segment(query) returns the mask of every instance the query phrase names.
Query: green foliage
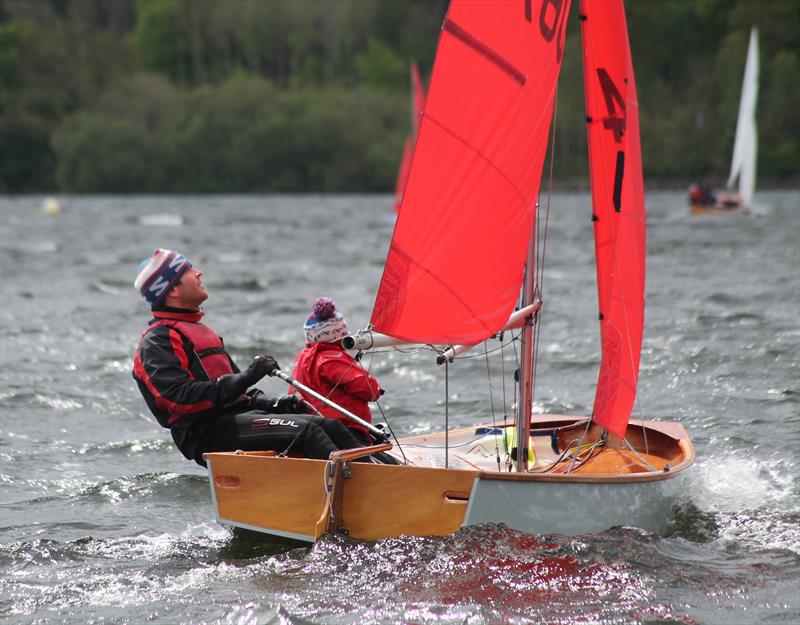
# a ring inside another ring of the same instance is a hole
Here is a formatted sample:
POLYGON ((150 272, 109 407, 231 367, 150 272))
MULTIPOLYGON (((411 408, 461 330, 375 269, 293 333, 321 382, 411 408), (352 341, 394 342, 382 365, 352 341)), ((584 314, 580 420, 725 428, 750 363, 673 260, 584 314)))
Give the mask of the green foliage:
MULTIPOLYGON (((447 0, 117 0, 99 3, 81 0, 0 0, 0 191, 64 190, 90 192, 390 191, 393 185, 408 128, 409 64, 416 59, 425 78, 430 75, 447 0)), ((759 26, 762 55, 758 115, 760 141, 759 178, 796 180, 800 171, 800 128, 794 111, 800 110, 800 2, 784 0, 629 0, 626 5, 639 97, 645 177, 682 183, 712 173, 720 182, 729 165, 750 26, 759 26)), ((558 97, 554 173, 565 181, 586 181, 587 162, 578 2, 573 1, 558 97)))
POLYGON ((178 0, 140 0, 137 4, 137 21, 133 36, 133 43, 141 65, 145 71, 160 72, 177 81, 185 78, 188 72, 189 43, 182 32, 178 0))
POLYGON ((800 168, 800 124, 797 113, 800 109, 800 87, 797 80, 800 75, 800 55, 794 51, 782 50, 777 53, 770 69, 771 79, 767 85, 762 99, 761 113, 759 117, 761 121, 762 135, 773 138, 771 145, 762 145, 760 149, 761 156, 759 166, 764 170, 772 172, 777 176, 786 177, 796 175, 800 168))
POLYGON ((21 82, 18 67, 19 63, 18 58, 18 52, 16 28, 14 24, 0 24, 0 84, 4 85, 10 92, 16 91, 19 87, 21 82))
POLYGON ((62 189, 73 191, 161 191, 184 192, 291 191, 312 189, 322 191, 384 191, 391 186, 405 132, 397 120, 405 120, 406 105, 394 96, 370 90, 278 90, 270 81, 240 72, 216 88, 202 86, 180 95, 165 82, 152 75, 137 75, 108 92, 94 113, 81 113, 68 117, 52 141, 58 160, 58 180, 62 189))
POLYGON ((397 92, 401 91, 404 84, 408 79, 408 62, 396 55, 386 44, 372 39, 367 50, 359 56, 356 62, 361 83, 368 87, 397 92))
POLYGON ((76 111, 90 109, 114 77, 130 70, 133 61, 128 44, 113 28, 97 28, 92 22, 94 4, 82 2, 65 3, 61 6, 47 2, 7 2, 3 7, 11 19, 0 25, 0 108, 3 118, 0 122, 0 152, 3 161, 0 188, 12 191, 53 190, 55 175, 55 163, 49 140, 64 117, 76 111))
POLYGON ((144 128, 126 119, 115 118, 99 113, 79 113, 68 118, 53 138, 53 146, 58 158, 56 173, 60 189, 70 192, 83 193, 89 192, 112 193, 152 192, 163 188, 166 173, 169 162, 166 147, 158 137, 147 133, 144 128))
POLYGON ((0 192, 26 192, 51 189, 55 187, 52 175, 55 159, 49 144, 49 135, 47 127, 37 117, 14 112, 6 112, 0 118, 0 192))

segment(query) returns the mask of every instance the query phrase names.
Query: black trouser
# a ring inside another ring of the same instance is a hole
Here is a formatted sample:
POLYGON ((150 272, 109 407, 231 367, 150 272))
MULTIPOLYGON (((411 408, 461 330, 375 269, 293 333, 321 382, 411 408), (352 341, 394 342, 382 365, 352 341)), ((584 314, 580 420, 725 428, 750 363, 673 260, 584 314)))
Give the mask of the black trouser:
POLYGON ((244 413, 224 415, 213 420, 203 434, 195 454, 195 461, 204 466, 202 453, 218 451, 270 451, 285 452, 291 445, 291 450, 308 458, 327 460, 331 452, 341 449, 357 448, 364 446, 344 424, 337 420, 302 414, 277 415, 256 411, 249 411, 244 413))

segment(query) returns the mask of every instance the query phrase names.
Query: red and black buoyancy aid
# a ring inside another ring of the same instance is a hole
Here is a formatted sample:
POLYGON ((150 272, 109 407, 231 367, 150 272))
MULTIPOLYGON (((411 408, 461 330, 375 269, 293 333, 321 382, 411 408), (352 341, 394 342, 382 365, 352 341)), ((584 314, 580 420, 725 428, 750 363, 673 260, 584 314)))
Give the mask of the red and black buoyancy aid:
MULTIPOLYGON (((154 327, 166 326, 175 330, 192 344, 194 351, 207 375, 209 380, 216 380, 224 375, 235 373, 230 357, 225 350, 221 338, 209 327, 198 322, 190 322, 173 319, 159 319, 148 327, 145 333, 154 327)), ((188 362, 184 368, 188 368, 188 362)))
POLYGON ((186 417, 212 416, 227 409, 214 399, 215 393, 209 393, 208 383, 214 384, 221 376, 239 372, 225 350, 222 339, 209 327, 199 322, 203 312, 154 311, 155 319, 143 333, 134 360, 133 375, 153 415, 163 427, 170 428, 186 417), (160 341, 160 348, 147 338, 162 327, 168 333, 160 341), (185 377, 175 377, 173 366, 176 360, 185 377), (188 388, 184 383, 184 379, 189 382, 188 388), (191 384, 198 381, 204 384, 191 384))

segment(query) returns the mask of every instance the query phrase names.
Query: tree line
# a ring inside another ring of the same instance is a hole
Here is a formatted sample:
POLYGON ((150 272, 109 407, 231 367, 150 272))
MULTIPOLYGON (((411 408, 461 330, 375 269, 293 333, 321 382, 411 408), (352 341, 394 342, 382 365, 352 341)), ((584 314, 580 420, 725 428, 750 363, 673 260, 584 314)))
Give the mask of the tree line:
MULTIPOLYGON (((409 130, 409 65, 417 60, 424 78, 429 77, 447 0, 0 0, 0 191, 8 193, 58 191, 83 193, 337 191, 385 192, 392 189, 405 138, 409 130)), ((800 171, 800 125, 795 114, 800 108, 800 2, 793 0, 628 0, 626 8, 639 97, 645 177, 650 182, 686 182, 699 176, 725 177, 730 162, 749 28, 759 26, 762 65, 758 107, 760 179, 795 182, 800 171)), ((581 179, 587 170, 578 2, 573 1, 558 97, 555 173, 564 183, 581 179)))

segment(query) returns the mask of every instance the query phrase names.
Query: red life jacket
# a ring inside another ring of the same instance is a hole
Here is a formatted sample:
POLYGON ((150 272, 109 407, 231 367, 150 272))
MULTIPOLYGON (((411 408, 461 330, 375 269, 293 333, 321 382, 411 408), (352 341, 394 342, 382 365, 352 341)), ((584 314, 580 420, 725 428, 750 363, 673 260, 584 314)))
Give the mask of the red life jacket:
POLYGON ((231 360, 224 348, 224 344, 218 335, 209 327, 199 322, 192 322, 170 319, 160 319, 149 326, 148 330, 158 326, 167 326, 175 330, 182 336, 188 339, 192 345, 195 353, 210 380, 214 381, 224 375, 235 373, 231 360))
MULTIPOLYGON (((381 389, 377 380, 371 376, 337 343, 309 343, 296 357, 292 377, 296 380, 348 410, 365 421, 372 423, 372 417, 368 402, 377 400, 380 395, 381 389)), ((325 417, 343 421, 347 427, 369 434, 367 429, 299 389, 290 386, 290 393, 297 391, 325 417)))

